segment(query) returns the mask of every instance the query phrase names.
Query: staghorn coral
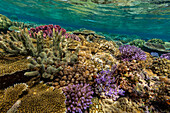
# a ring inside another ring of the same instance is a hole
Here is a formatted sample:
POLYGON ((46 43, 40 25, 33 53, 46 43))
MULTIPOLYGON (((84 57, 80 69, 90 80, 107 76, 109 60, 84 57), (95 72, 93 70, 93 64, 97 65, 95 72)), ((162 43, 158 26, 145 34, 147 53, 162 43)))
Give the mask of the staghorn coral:
POLYGON ((28 86, 24 83, 19 83, 21 84, 15 84, 14 86, 8 87, 10 88, 5 89, 3 98, 0 100, 0 112, 7 112, 13 105, 20 97, 23 93, 23 92, 27 90, 28 86))
POLYGON ((88 85, 90 84, 78 84, 74 85, 73 83, 73 85, 69 84, 67 87, 63 88, 63 91, 66 96, 67 100, 66 101, 67 113, 83 113, 83 111, 86 111, 90 104, 92 104, 91 100, 92 98, 93 91, 91 90, 91 86, 88 85))
POLYGON ((26 95, 21 101, 21 105, 18 108, 18 109, 17 113, 25 112, 29 113, 27 112, 31 112, 52 113, 52 112, 59 113, 64 113, 66 112, 65 103, 66 98, 61 89, 55 89, 49 88, 49 89, 38 92, 35 92, 31 94, 26 95))
POLYGON ((169 60, 170 60, 170 53, 166 53, 168 54, 163 54, 159 57, 161 58, 165 58, 169 60))
POLYGON ((139 48, 135 47, 136 46, 125 45, 120 47, 119 46, 119 50, 121 54, 120 58, 122 58, 120 59, 126 61, 139 60, 146 60, 146 53, 139 48))
POLYGON ((9 57, 5 56, 7 57, 2 57, 0 60, 0 76, 5 76, 3 75, 11 74, 21 71, 26 70, 28 69, 27 64, 29 63, 27 59, 26 58, 22 56, 14 57, 9 57))
POLYGON ((162 41, 164 40, 153 38, 155 39, 151 39, 146 42, 159 44, 164 44, 166 43, 162 41))
POLYGON ((137 40, 134 40, 130 42, 129 41, 129 45, 133 45, 139 48, 143 48, 145 41, 140 39, 135 39, 137 40))
POLYGON ((3 37, 0 41, 0 47, 3 51, 3 52, 7 54, 18 55, 26 55, 35 56, 41 52, 43 47, 43 41, 42 32, 39 32, 37 36, 36 34, 37 39, 37 43, 36 46, 34 46, 32 40, 33 42, 32 38, 30 38, 27 27, 26 29, 21 30, 21 32, 20 33, 16 32, 8 32, 8 35, 10 36, 4 35, 3 37))
POLYGON ((170 60, 158 58, 156 59, 154 59, 151 67, 152 71, 158 75, 159 76, 165 76, 170 77, 170 60))

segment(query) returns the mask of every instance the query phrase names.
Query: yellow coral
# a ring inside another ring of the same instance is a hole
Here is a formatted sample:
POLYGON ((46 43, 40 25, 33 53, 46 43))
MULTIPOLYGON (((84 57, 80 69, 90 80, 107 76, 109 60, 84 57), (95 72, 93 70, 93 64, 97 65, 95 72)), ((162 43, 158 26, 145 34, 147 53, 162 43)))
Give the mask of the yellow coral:
POLYGON ((23 57, 19 56, 20 57, 9 57, 1 58, 0 61, 0 76, 3 76, 7 74, 12 74, 16 72, 21 71, 28 69, 27 64, 29 63, 27 59, 23 57))

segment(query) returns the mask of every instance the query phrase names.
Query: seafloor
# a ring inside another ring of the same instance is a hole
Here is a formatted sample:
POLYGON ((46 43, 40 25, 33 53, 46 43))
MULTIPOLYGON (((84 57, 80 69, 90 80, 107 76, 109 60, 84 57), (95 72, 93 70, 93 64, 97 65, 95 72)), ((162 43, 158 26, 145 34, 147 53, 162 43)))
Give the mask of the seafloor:
POLYGON ((143 40, 128 36, 116 35, 112 35, 112 40, 108 40, 109 38, 102 34, 98 34, 94 31, 83 29, 72 31, 67 31, 58 25, 43 25, 31 24, 20 22, 16 22, 12 21, 3 15, 0 15, 0 86, 0 113, 81 113, 170 113, 170 42, 165 42, 160 39, 143 40))

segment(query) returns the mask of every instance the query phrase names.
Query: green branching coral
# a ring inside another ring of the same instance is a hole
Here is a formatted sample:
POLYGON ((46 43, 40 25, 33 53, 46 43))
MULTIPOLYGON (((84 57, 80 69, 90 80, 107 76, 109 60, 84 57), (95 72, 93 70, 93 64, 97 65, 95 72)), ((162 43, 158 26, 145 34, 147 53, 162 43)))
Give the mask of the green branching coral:
POLYGON ((34 113, 32 112, 37 113, 65 113, 66 111, 66 107, 65 102, 66 98, 61 89, 55 89, 54 92, 52 88, 50 88, 46 90, 38 93, 29 94, 24 97, 21 101, 21 104, 18 109, 17 113, 34 113))
POLYGON ((20 33, 16 32, 8 32, 9 36, 9 37, 6 35, 2 36, 4 37, 0 40, 0 47, 5 53, 15 55, 25 55, 36 56, 41 52, 43 45, 43 36, 42 32, 39 32, 38 35, 36 35, 33 37, 37 39, 37 43, 36 46, 35 46, 32 41, 34 39, 30 37, 29 34, 28 29, 24 29, 23 31, 22 29, 20 33))
POLYGON ((133 45, 137 47, 142 48, 144 45, 145 41, 140 39, 135 39, 137 40, 134 40, 128 43, 131 45, 133 45))
POLYGON ((166 43, 162 41, 164 40, 153 38, 155 39, 151 39, 146 42, 159 44, 164 44, 166 43))
POLYGON ((3 113, 8 111, 13 105, 20 97, 23 93, 23 92, 27 90, 28 86, 24 83, 19 83, 21 84, 15 84, 15 85, 10 87, 5 90, 3 98, 0 100, 0 112, 2 112, 3 113))

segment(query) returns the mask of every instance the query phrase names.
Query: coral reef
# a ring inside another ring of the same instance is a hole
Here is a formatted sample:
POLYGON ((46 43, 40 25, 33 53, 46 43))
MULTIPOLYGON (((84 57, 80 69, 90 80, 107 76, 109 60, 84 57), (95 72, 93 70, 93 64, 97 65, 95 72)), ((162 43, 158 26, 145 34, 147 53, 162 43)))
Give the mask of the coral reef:
POLYGON ((60 113, 64 113, 66 112, 65 103, 66 98, 64 94, 63 94, 61 89, 55 89, 53 92, 53 89, 48 89, 45 91, 43 91, 35 93, 26 95, 21 101, 21 105, 18 108, 18 109, 17 113, 25 112, 29 113, 27 112, 40 112, 53 113, 51 112, 60 113))
POLYGON ((159 76, 166 76, 170 77, 170 60, 157 58, 158 59, 154 59, 152 65, 151 69, 153 69, 151 70, 159 76))
POLYGON ((24 83, 19 83, 21 84, 15 84, 15 85, 8 88, 4 91, 4 95, 3 99, 0 100, 0 111, 3 112, 7 112, 13 105, 20 97, 23 93, 23 92, 27 90, 28 86, 24 83))
POLYGON ((41 83, 38 84, 31 87, 25 84, 26 83, 15 84, 14 87, 10 87, 5 90, 4 91, 4 95, 2 95, 2 97, 0 101, 0 112, 5 112, 9 113, 13 112, 17 113, 26 112, 44 112, 49 113, 53 112, 58 113, 65 113, 66 111, 66 106, 65 102, 66 98, 61 89, 55 89, 46 85, 41 82, 41 83))
POLYGON ((0 76, 3 76, 9 74, 13 74, 13 73, 21 71, 26 70, 28 69, 27 64, 29 63, 27 59, 26 58, 22 56, 14 57, 9 57, 5 56, 7 57, 2 57, 0 60, 0 68, 1 72, 0 70, 0 76))
POLYGON ((100 113, 104 113, 103 108, 102 110, 102 106, 99 102, 99 98, 95 97, 91 99, 92 104, 90 104, 89 111, 89 113, 98 113, 96 112, 100 113))
POLYGON ((5 16, 1 14, 0 15, 0 32, 5 32, 9 29, 8 28, 12 23, 10 19, 5 16))
POLYGON ((144 45, 145 49, 145 51, 151 52, 154 51, 160 53, 166 53, 170 52, 170 50, 166 48, 167 44, 168 43, 163 44, 155 43, 146 42, 144 45))
POLYGON ((139 48, 143 48, 145 41, 140 39, 135 39, 137 40, 134 40, 128 43, 131 45, 133 45, 139 48))
POLYGON ((92 98, 93 91, 91 90, 91 86, 90 86, 87 84, 78 84, 74 85, 73 83, 73 85, 69 84, 67 87, 63 88, 63 91, 66 96, 67 100, 66 99, 67 112, 70 113, 70 112, 73 113, 83 113, 83 111, 86 111, 90 104, 92 104, 91 100, 92 98))
POLYGON ((163 54, 159 57, 161 58, 165 58, 169 60, 170 60, 170 53, 166 53, 168 54, 163 54))
POLYGON ((60 33, 61 31, 63 36, 64 34, 65 36, 66 30, 62 28, 58 25, 45 25, 43 26, 39 26, 35 28, 31 28, 29 32, 30 36, 31 37, 37 35, 35 34, 39 34, 37 33, 41 31, 43 32, 43 37, 46 38, 47 36, 51 38, 52 36, 53 38, 53 29, 55 29, 55 32, 59 33, 58 32, 60 33))
POLYGON ((143 112, 142 113, 144 112, 142 108, 139 108, 139 104, 138 106, 139 103, 134 102, 131 100, 125 97, 122 97, 117 100, 119 101, 113 101, 109 99, 101 99, 101 102, 104 113, 121 113, 125 112, 132 113, 136 113, 141 112, 139 113, 143 112))
POLYGON ((102 36, 101 36, 97 34, 93 31, 89 30, 81 30, 79 31, 73 31, 73 34, 80 35, 84 36, 86 40, 87 38, 87 41, 92 41, 97 38, 98 39, 100 39, 101 37, 101 39, 106 37, 102 36))
POLYGON ((115 78, 113 77, 113 73, 114 73, 117 67, 117 65, 116 65, 112 67, 111 71, 109 70, 99 72, 101 73, 97 75, 99 76, 95 79, 96 84, 95 85, 95 93, 99 94, 100 96, 104 96, 104 98, 112 98, 110 99, 117 100, 121 94, 122 97, 123 96, 124 96, 125 91, 124 91, 121 89, 119 89, 119 85, 118 87, 115 82, 115 78))
POLYGON ((43 42, 42 34, 40 31, 37 37, 36 35, 38 42, 37 40, 37 44, 38 45, 34 46, 32 40, 33 42, 32 38, 30 38, 28 31, 28 29, 25 29, 20 32, 21 33, 15 32, 8 32, 9 36, 5 35, 4 35, 2 39, 0 39, 0 47, 6 54, 19 55, 26 55, 35 56, 39 53, 41 52, 43 44, 42 42, 43 42))
POLYGON ((164 44, 166 43, 162 41, 164 40, 158 39, 154 39, 156 38, 152 39, 151 39, 146 42, 151 43, 160 44, 164 44))
POLYGON ((135 47, 136 46, 125 45, 120 47, 119 46, 119 50, 121 54, 121 58, 120 56, 121 60, 127 61, 138 60, 146 60, 146 53, 139 48, 135 47))
POLYGON ((23 75, 28 76, 36 76, 40 75, 44 78, 48 78, 53 79, 54 77, 55 76, 56 76, 59 71, 63 69, 62 68, 60 65, 60 67, 56 67, 57 62, 59 59, 58 60, 51 51, 46 50, 46 52, 42 52, 40 53, 38 58, 36 60, 33 58, 29 58, 30 61, 29 68, 30 69, 32 70, 29 72, 27 72, 23 75))

